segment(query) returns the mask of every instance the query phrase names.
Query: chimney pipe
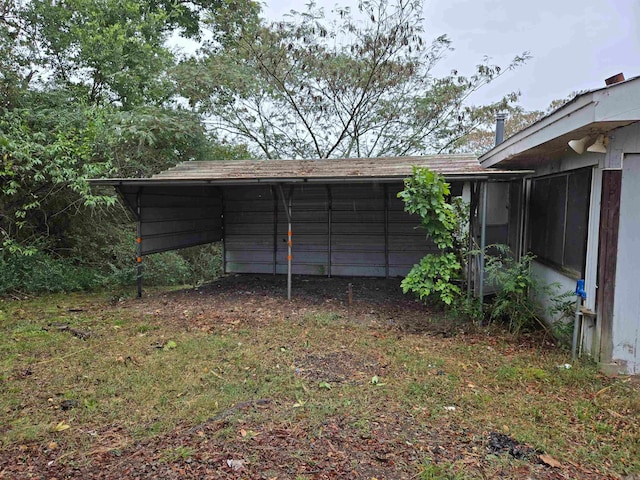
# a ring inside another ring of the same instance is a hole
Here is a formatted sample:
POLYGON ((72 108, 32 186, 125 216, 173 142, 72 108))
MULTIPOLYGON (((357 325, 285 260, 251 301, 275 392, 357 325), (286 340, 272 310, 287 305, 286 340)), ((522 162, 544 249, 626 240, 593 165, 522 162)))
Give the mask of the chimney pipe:
POLYGON ((495 142, 496 146, 502 143, 504 140, 505 121, 507 114, 505 113, 496 113, 495 142))
POLYGON ((612 76, 606 79, 605 80, 606 87, 614 84, 619 83, 625 80, 624 74, 623 73, 619 73, 617 74, 612 76))

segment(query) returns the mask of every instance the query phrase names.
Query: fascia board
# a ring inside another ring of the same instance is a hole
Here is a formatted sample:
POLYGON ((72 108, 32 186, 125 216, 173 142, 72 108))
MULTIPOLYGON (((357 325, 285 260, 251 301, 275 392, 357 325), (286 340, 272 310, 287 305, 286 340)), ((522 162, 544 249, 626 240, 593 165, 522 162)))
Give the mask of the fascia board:
POLYGON ((626 121, 632 122, 640 120, 640 82, 634 81, 622 84, 615 87, 594 92, 594 99, 595 109, 594 116, 596 122, 603 122, 626 121))

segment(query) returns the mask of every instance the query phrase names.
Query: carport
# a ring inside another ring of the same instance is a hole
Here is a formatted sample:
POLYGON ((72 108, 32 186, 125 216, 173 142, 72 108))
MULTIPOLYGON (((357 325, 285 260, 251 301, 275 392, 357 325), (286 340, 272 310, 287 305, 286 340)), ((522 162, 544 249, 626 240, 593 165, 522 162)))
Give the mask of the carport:
MULTIPOLYGON (((138 295, 142 293, 142 262, 145 255, 219 241, 223 242, 223 272, 228 273, 250 273, 287 274, 289 297, 291 292, 291 275, 357 276, 392 277, 404 276, 424 255, 437 249, 417 226, 420 220, 405 212, 397 193, 403 189, 403 180, 412 174, 413 166, 426 167, 443 175, 452 186, 452 195, 461 196, 470 204, 470 232, 478 245, 484 245, 486 240, 507 242, 510 237, 507 231, 508 218, 500 214, 502 224, 487 224, 486 207, 488 182, 521 182, 519 172, 482 168, 474 155, 437 155, 433 156, 352 159, 205 161, 188 161, 148 178, 92 179, 92 185, 114 186, 137 220, 138 295)), ((468 273, 470 278, 482 271, 482 261, 468 273)))

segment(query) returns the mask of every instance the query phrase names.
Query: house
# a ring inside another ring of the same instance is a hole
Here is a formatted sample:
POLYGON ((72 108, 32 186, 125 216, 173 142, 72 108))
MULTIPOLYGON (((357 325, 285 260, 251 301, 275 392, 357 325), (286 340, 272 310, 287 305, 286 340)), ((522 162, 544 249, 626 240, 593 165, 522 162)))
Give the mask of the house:
POLYGON ((577 279, 585 279, 586 298, 581 311, 580 349, 598 361, 606 373, 640 374, 640 197, 640 77, 624 80, 618 76, 608 80, 609 85, 580 95, 532 125, 514 135, 479 158, 481 165, 488 168, 532 170, 521 182, 511 182, 508 190, 497 195, 494 200, 508 206, 511 202, 520 214, 509 214, 510 229, 518 232, 518 253, 529 251, 537 256, 533 264, 533 273, 546 283, 558 282, 565 291, 575 289, 577 279))

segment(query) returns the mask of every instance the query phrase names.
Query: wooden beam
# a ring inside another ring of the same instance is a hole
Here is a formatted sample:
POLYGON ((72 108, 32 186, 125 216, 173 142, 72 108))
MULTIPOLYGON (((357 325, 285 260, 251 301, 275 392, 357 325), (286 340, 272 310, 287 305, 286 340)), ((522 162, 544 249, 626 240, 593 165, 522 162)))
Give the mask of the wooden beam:
POLYGON ((622 170, 604 170, 602 180, 602 190, 599 235, 599 257, 597 302, 598 318, 600 325, 600 363, 611 363, 613 350, 612 335, 616 273, 617 263, 618 240, 622 175, 622 170))

